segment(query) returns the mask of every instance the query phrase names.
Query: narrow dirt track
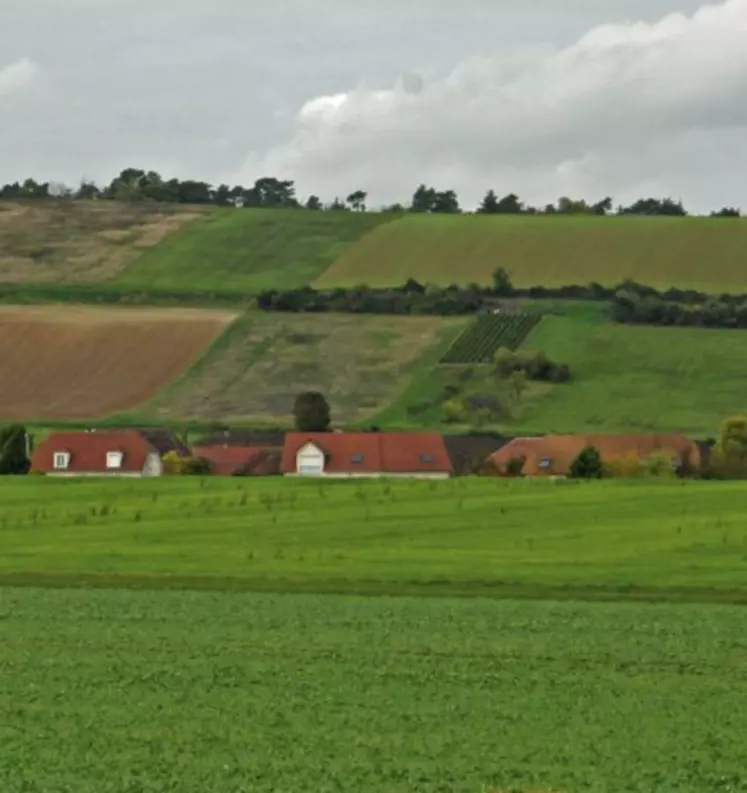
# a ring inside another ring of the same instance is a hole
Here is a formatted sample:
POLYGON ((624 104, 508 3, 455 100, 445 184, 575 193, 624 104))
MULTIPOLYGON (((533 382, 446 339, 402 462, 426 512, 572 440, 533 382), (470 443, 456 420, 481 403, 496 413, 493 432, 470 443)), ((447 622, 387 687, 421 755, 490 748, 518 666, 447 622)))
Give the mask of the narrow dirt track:
POLYGON ((56 307, 0 307, 0 420, 92 419, 135 407, 151 398, 181 372, 212 342, 235 316, 230 312, 181 309, 56 307))

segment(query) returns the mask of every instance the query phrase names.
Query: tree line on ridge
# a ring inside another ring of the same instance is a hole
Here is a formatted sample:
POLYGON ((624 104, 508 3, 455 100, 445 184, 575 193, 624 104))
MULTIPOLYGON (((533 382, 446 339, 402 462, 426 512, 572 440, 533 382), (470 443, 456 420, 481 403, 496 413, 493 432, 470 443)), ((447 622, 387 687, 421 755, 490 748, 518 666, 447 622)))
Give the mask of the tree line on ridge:
MULTIPOLYGON (((251 187, 222 184, 215 186, 205 181, 193 180, 166 179, 156 172, 128 167, 102 188, 90 180, 84 180, 75 188, 59 183, 41 182, 29 178, 21 182, 6 183, 0 187, 0 200, 54 199, 140 201, 259 208, 286 208, 325 211, 457 214, 467 212, 461 206, 456 192, 452 189, 442 190, 423 184, 418 186, 408 204, 396 203, 373 210, 367 205, 368 191, 361 189, 355 190, 344 198, 336 197, 326 204, 316 193, 301 201, 297 196, 294 181, 268 177, 258 178, 251 187)), ((554 204, 537 207, 526 204, 513 192, 501 197, 492 189, 487 192, 474 213, 492 215, 581 215, 602 216, 619 215, 666 216, 687 216, 688 212, 680 201, 669 198, 640 198, 629 205, 614 207, 611 196, 592 203, 563 196, 554 204)), ((711 217, 741 217, 741 210, 732 206, 711 212, 711 217)))

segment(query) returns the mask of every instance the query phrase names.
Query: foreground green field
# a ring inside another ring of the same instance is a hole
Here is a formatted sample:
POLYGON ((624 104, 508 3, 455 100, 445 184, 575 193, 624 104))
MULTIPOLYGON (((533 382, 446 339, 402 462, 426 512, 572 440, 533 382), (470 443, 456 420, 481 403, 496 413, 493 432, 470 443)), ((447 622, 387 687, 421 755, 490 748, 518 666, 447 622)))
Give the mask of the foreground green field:
POLYGON ((474 793, 481 790, 602 792, 607 791, 698 793, 747 790, 747 711, 737 705, 747 697, 743 610, 737 607, 616 604, 578 604, 234 594, 0 589, 3 649, 0 686, 0 786, 4 793, 132 793, 136 791, 267 793, 274 791, 388 793, 474 793))
POLYGON ((256 210, 232 210, 218 211, 170 236, 156 247, 145 252, 115 279, 112 285, 119 289, 151 291, 209 292, 240 297, 266 289, 291 289, 311 282, 341 255, 346 248, 375 227, 391 219, 384 214, 341 212, 322 212, 262 209, 256 210))
POLYGON ((747 263, 743 254, 747 243, 747 220, 696 218, 630 218, 497 216, 434 216, 410 215, 379 227, 343 253, 315 282, 316 286, 400 285, 410 277, 426 283, 490 283, 492 272, 499 266, 507 270, 518 287, 598 283, 613 286, 627 277, 658 288, 674 286, 712 292, 747 292, 747 263))
POLYGON ((465 479, 442 482, 302 482, 277 479, 165 479, 150 481, 66 481, 31 477, 3 483, 0 511, 0 583, 109 584, 395 594, 409 593, 545 597, 655 598, 747 601, 746 532, 747 486, 741 483, 690 483, 610 482, 591 484, 465 479))

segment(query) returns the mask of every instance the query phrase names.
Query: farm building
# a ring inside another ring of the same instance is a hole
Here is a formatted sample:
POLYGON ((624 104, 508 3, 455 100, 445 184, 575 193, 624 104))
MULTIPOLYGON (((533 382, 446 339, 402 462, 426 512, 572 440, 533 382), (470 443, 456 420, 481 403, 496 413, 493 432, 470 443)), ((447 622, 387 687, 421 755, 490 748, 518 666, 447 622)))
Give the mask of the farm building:
POLYGON ((207 445, 195 446, 191 452, 194 457, 204 459, 209 463, 211 474, 219 476, 270 476, 279 474, 282 455, 282 446, 276 447, 265 447, 230 445, 207 445))
POLYGON ((144 477, 159 476, 163 474, 163 466, 158 449, 140 432, 133 430, 116 430, 112 431, 91 431, 54 433, 41 442, 32 454, 31 471, 53 476, 101 476, 144 477))
POLYGON ((360 433, 331 432, 327 433, 287 433, 283 451, 281 471, 286 476, 319 476, 343 478, 398 477, 442 479, 452 476, 454 471, 442 437, 432 433, 360 433))
POLYGON ((683 435, 671 434, 634 434, 628 435, 598 434, 574 435, 550 435, 533 438, 516 438, 489 457, 493 467, 501 473, 507 473, 507 467, 512 460, 524 458, 523 474, 529 476, 565 476, 569 474, 573 461, 586 446, 593 446, 600 453, 603 463, 633 456, 642 461, 658 453, 670 453, 678 466, 686 461, 694 466, 700 463, 700 449, 698 444, 683 435))

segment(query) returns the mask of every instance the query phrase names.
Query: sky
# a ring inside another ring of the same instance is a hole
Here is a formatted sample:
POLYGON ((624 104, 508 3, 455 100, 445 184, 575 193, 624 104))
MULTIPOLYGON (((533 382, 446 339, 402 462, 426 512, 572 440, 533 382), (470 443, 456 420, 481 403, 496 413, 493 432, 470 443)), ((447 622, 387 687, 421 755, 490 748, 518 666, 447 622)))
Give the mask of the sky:
POLYGON ((475 205, 487 189, 517 193, 529 203, 543 204, 565 195, 625 203, 643 195, 680 198, 693 212, 747 204, 747 0, 727 0, 707 6, 697 0, 331 0, 63 0, 0 0, 0 183, 29 177, 74 184, 85 178, 103 183, 127 166, 154 169, 167 176, 247 184, 264 175, 294 179, 300 198, 314 192, 327 201, 361 188, 369 192, 369 206, 408 200, 419 183, 457 191, 466 209, 475 205))

